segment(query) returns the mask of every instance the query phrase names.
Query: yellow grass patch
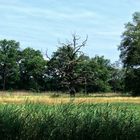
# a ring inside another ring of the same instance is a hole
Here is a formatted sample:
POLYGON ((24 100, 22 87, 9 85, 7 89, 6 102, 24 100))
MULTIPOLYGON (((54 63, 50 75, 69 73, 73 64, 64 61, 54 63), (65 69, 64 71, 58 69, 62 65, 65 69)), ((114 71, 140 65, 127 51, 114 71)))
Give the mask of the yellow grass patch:
POLYGON ((140 97, 120 97, 117 93, 117 95, 113 93, 105 94, 97 94, 93 95, 90 97, 79 97, 71 98, 67 95, 64 95, 56 98, 52 98, 50 95, 45 93, 40 95, 35 95, 24 92, 5 93, 0 92, 0 103, 21 103, 30 102, 39 103, 52 104, 67 103, 71 102, 76 103, 117 103, 121 102, 126 103, 140 103, 140 97), (104 96, 104 97, 101 96, 105 95, 104 96))

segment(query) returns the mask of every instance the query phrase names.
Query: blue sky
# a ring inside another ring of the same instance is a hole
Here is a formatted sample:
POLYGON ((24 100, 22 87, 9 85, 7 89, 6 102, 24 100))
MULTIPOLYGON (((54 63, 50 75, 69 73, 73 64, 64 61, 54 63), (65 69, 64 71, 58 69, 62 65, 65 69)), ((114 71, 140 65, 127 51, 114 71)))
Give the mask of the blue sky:
POLYGON ((132 14, 137 11, 140 11, 140 0, 8 0, 0 0, 0 15, 1 19, 0 24, 0 39, 13 39, 21 43, 21 48, 30 47, 41 50, 45 55, 45 51, 47 48, 49 55, 58 48, 58 41, 64 42, 71 39, 71 34, 76 33, 81 36, 81 39, 84 39, 88 34, 88 39, 87 46, 83 50, 86 54, 92 57, 96 55, 103 55, 109 59, 113 62, 119 59, 119 52, 117 49, 121 39, 121 35, 124 30, 124 24, 132 20, 132 14))

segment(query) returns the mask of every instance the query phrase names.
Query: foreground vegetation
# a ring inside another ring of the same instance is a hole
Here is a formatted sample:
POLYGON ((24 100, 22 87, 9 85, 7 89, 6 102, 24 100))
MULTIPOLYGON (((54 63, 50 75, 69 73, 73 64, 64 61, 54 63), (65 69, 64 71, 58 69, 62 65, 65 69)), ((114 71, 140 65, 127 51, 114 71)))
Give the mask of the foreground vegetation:
POLYGON ((139 117, 140 113, 140 109, 139 105, 131 104, 89 104, 79 104, 77 105, 72 103, 55 105, 49 105, 37 104, 25 103, 27 104, 13 105, 8 104, 4 105, 0 105, 0 138, 4 140, 13 140, 17 139, 24 140, 64 140, 80 140, 78 139, 85 140, 85 139, 92 140, 115 140, 113 139, 120 140, 136 140, 140 139, 140 121, 139 117))
POLYGON ((113 139, 120 140, 140 140, 140 117, 140 97, 133 97, 120 94, 113 93, 101 94, 90 94, 86 96, 85 95, 77 94, 75 98, 70 98, 69 95, 60 93, 44 93, 40 94, 36 93, 20 92, 0 92, 0 139, 5 140, 47 140, 77 140, 81 139, 96 140, 115 140, 113 139))

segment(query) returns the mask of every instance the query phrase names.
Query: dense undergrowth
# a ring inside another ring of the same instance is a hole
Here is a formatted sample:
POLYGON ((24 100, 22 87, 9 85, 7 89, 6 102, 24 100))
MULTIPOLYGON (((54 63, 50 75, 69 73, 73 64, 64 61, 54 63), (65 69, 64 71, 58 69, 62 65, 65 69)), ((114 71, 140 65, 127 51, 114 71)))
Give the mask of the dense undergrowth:
POLYGON ((138 105, 128 104, 78 104, 78 105, 71 103, 67 104, 53 105, 49 105, 37 104, 25 103, 27 104, 17 105, 13 104, 9 105, 8 104, 4 105, 0 105, 0 139, 5 140, 87 140, 133 140, 140 140, 140 122, 139 117, 140 113, 138 105))

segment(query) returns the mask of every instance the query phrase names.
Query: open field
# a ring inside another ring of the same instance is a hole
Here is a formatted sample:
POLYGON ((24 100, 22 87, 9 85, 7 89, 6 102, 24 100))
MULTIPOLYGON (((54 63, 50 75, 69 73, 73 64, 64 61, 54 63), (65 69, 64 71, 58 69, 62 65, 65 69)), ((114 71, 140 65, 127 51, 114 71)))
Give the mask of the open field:
POLYGON ((78 94, 77 95, 75 98, 70 98, 69 95, 63 94, 57 95, 59 94, 53 93, 43 93, 39 94, 39 93, 34 94, 36 93, 18 92, 0 92, 0 103, 21 103, 30 102, 37 103, 54 104, 67 103, 71 102, 76 103, 135 103, 140 104, 140 97, 134 97, 126 96, 119 94, 112 93, 100 94, 91 94, 86 96, 78 94))
POLYGON ((39 93, 15 92, 1 92, 0 95, 0 139, 5 140, 9 139, 10 140, 27 140, 25 139, 32 140, 70 140, 86 140, 84 139, 93 140, 115 140, 139 140, 140 138, 140 103, 140 97, 131 97, 118 94, 111 93, 103 94, 91 94, 86 96, 77 94, 75 98, 70 98, 69 95, 63 94, 58 95, 57 93, 39 93))

